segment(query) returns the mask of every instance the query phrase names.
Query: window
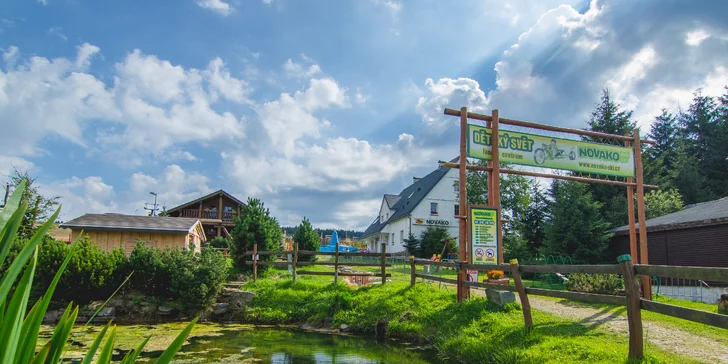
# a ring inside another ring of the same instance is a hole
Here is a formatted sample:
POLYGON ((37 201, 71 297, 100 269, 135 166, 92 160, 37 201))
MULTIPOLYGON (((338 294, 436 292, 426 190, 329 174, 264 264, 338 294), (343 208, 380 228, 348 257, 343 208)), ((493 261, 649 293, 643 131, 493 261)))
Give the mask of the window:
POLYGON ((386 219, 389 219, 389 213, 386 214, 386 219))
POLYGON ((460 215, 459 212, 459 205, 457 204, 455 205, 454 206, 454 214, 456 217, 460 215))
POLYGON ((454 190, 455 192, 459 192, 459 180, 455 180, 454 185, 453 184, 454 190))
POLYGON ((404 231, 402 230, 400 230, 400 243, 403 243, 404 241, 404 231))
POLYGON ((438 204, 436 203, 431 203, 431 215, 438 215, 438 211, 437 210, 438 204))

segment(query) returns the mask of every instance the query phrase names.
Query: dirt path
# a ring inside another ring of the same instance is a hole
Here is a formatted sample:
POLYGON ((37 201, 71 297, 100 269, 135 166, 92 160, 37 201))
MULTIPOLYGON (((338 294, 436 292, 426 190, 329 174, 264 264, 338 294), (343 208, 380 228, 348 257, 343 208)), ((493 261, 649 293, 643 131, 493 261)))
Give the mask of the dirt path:
MULTIPOLYGON (((645 340, 667 351, 708 363, 728 363, 728 346, 710 339, 672 327, 667 327, 654 322, 643 321, 643 327, 645 340)), ((566 317, 577 320, 586 325, 593 327, 602 327, 610 331, 624 335, 628 335, 627 317, 620 315, 626 310, 625 306, 617 310, 612 308, 601 310, 566 301, 557 301, 530 296, 529 298, 532 308, 562 317, 566 317)))

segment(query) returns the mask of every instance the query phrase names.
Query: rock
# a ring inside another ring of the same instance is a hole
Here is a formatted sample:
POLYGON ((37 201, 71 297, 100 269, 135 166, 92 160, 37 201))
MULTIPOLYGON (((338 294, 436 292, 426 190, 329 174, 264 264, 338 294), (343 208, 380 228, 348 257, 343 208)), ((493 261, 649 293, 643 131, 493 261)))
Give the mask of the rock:
POLYGON ((300 326, 300 329, 303 330, 314 330, 315 328, 315 327, 307 323, 300 326))
POLYGON ((213 310, 212 314, 216 316, 222 315, 226 313, 228 308, 230 304, 228 303, 218 303, 213 306, 213 310))
POLYGON ((54 323, 58 322, 59 319, 62 314, 62 310, 48 310, 44 316, 43 321, 43 323, 54 323))
POLYGON ((348 332, 350 331, 350 327, 349 326, 345 324, 341 324, 339 328, 340 331, 343 332, 348 332))
POLYGON ((159 306, 157 309, 157 313, 159 316, 166 317, 171 317, 176 316, 179 312, 179 310, 175 308, 164 306, 159 306))
POLYGON ((106 318, 115 317, 116 315, 116 308, 114 307, 103 307, 99 312, 96 317, 101 317, 106 318))
POLYGON ((497 290, 488 288, 485 290, 486 294, 487 300, 501 307, 510 302, 515 302, 515 295, 513 292, 497 290))
POLYGON ((242 349, 240 353, 243 354, 248 354, 255 350, 257 348, 253 347, 247 347, 249 348, 242 349))
POLYGON ((242 308, 243 306, 248 305, 254 300, 255 296, 255 292, 249 291, 244 291, 238 288, 233 288, 225 287, 217 299, 218 302, 224 303, 228 303, 238 308, 242 308))

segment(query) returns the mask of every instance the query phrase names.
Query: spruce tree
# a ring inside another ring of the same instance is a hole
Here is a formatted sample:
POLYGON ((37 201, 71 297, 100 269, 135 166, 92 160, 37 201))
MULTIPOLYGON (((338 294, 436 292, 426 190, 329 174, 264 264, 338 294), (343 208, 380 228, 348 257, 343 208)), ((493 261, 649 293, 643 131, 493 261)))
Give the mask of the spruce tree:
POLYGON ((520 219, 520 230, 522 234, 526 248, 532 257, 538 255, 544 245, 546 237, 545 230, 548 217, 548 202, 544 193, 540 188, 538 184, 534 183, 531 186, 531 203, 528 205, 524 215, 520 219))
POLYGON ((603 216, 601 210, 601 203, 594 201, 587 185, 583 183, 568 181, 561 181, 557 180, 552 183, 550 193, 552 201, 550 205, 551 217, 545 231, 546 236, 545 253, 556 255, 569 255, 575 263, 585 263, 592 264, 599 263, 605 260, 611 234, 607 233, 610 224, 603 216))
MULTIPOLYGON (((307 218, 304 217, 300 225, 296 229, 293 238, 294 243, 298 244, 298 248, 301 250, 318 251, 320 247, 320 239, 318 235, 307 218)), ((303 255, 299 256, 299 260, 306 261, 310 260, 315 256, 303 255)))
MULTIPOLYGON (((421 247, 420 252, 420 257, 429 258, 434 254, 441 254, 445 245, 445 239, 450 238, 450 234, 446 228, 439 226, 428 226, 426 230, 421 233, 420 240, 421 247)), ((455 244, 454 240, 449 240, 450 247, 450 251, 455 252, 455 244)))
POLYGON ((411 231, 408 236, 403 242, 404 242, 404 246, 408 253, 413 256, 420 257, 422 256, 420 242, 411 231))
MULTIPOLYGON (((256 243, 258 251, 267 251, 280 250, 283 237, 281 228, 276 220, 270 214, 269 209, 265 208, 263 203, 258 199, 249 198, 242 209, 242 213, 234 219, 234 227, 231 233, 233 242, 230 247, 230 253, 233 258, 240 267, 246 269, 252 268, 244 263, 251 260, 250 252, 251 254, 256 243)), ((260 261, 268 261, 274 259, 274 256, 260 256, 260 261)))

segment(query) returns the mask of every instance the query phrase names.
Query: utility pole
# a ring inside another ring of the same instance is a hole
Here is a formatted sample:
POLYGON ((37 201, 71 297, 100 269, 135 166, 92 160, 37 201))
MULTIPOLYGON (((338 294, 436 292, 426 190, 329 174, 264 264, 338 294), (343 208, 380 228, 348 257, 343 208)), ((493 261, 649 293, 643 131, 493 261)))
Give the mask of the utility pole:
POLYGON ((154 203, 153 203, 151 208, 147 206, 150 204, 146 203, 144 209, 150 211, 150 216, 156 216, 156 211, 159 210, 157 202, 157 193, 155 192, 149 192, 150 194, 154 196, 154 203))

